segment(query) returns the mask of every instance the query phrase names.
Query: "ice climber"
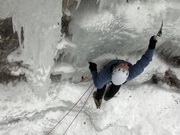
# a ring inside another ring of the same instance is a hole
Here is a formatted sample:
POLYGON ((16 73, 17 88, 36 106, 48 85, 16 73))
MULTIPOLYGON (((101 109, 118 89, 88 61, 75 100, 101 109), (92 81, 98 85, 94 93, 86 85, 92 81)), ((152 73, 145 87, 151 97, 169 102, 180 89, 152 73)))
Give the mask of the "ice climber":
POLYGON ((155 36, 152 36, 149 41, 148 49, 146 51, 144 55, 142 55, 141 59, 137 61, 134 65, 126 61, 118 59, 113 60, 106 64, 106 65, 98 74, 97 70, 97 66, 95 63, 91 62, 89 62, 89 68, 91 72, 94 84, 97 89, 98 90, 93 93, 94 100, 96 104, 97 108, 100 108, 103 96, 104 95, 104 100, 106 100, 106 101, 112 98, 119 90, 122 84, 124 84, 129 81, 133 79, 139 75, 144 71, 144 68, 146 68, 152 60, 153 55, 156 45, 157 41, 155 36), (105 96, 104 93, 106 88, 106 85, 110 82, 111 84, 105 94, 105 96))

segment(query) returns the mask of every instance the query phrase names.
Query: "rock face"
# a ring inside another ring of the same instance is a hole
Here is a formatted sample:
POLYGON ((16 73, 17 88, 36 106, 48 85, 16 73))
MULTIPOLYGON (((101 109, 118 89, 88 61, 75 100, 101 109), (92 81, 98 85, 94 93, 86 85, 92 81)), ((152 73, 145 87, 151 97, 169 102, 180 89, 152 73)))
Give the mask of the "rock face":
POLYGON ((19 42, 17 33, 13 33, 12 18, 8 18, 4 20, 0 20, 0 83, 7 83, 11 81, 18 80, 26 80, 26 79, 25 75, 15 76, 11 75, 11 69, 15 67, 21 67, 22 63, 22 61, 14 62, 8 62, 7 57, 8 55, 19 47, 19 42))
POLYGON ((173 72, 174 71, 171 71, 170 69, 166 71, 164 75, 165 76, 159 76, 154 74, 152 77, 152 80, 154 83, 158 83, 160 81, 165 83, 169 85, 169 86, 173 86, 179 88, 180 88, 180 81, 173 72))
POLYGON ((180 38, 174 38, 165 42, 160 46, 158 47, 157 51, 160 57, 164 59, 167 63, 173 65, 171 66, 180 67, 180 38))
POLYGON ((68 30, 68 27, 71 20, 71 10, 75 8, 77 5, 77 1, 75 0, 63 0, 63 5, 62 6, 63 12, 63 16, 61 22, 62 27, 61 32, 63 34, 65 34, 65 36, 70 36, 70 34, 68 30))
MULTIPOLYGON (((76 7, 78 3, 76 0, 63 0, 62 7, 63 17, 62 15, 61 22, 61 32, 65 37, 69 37, 69 40, 72 35, 69 31, 69 23, 71 22, 72 18, 71 14, 72 10, 74 10, 76 7)), ((51 81, 54 82, 60 82, 61 80, 62 75, 60 74, 55 74, 57 75, 51 74, 50 77, 51 81)), ((62 50, 57 51, 59 52, 57 58, 54 59, 54 63, 56 64, 60 62, 61 62, 61 60, 63 56, 64 55, 67 53, 60 51, 62 50)))

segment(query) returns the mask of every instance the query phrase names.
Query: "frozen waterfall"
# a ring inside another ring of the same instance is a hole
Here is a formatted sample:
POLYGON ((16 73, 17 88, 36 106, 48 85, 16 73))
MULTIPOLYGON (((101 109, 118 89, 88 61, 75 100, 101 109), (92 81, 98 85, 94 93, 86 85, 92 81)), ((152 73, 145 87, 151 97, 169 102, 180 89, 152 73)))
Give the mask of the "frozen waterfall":
MULTIPOLYGON (((0 134, 5 135, 46 135, 70 109, 70 114, 50 133, 53 135, 62 135, 87 99, 87 95, 91 96, 90 91, 76 104, 87 88, 92 84, 92 80, 85 82, 80 82, 82 75, 90 75, 88 67, 88 60, 97 63, 99 71, 110 59, 123 59, 133 63, 137 61, 148 46, 149 38, 158 33, 162 20, 164 24, 162 37, 158 39, 156 52, 151 63, 142 75, 122 86, 116 97, 107 102, 103 100, 101 109, 96 109, 92 98, 90 98, 72 126, 68 130, 67 135, 146 135, 180 135, 180 99, 179 88, 174 87, 161 81, 157 84, 149 83, 153 74, 163 75, 166 70, 170 68, 180 80, 180 72, 179 68, 180 62, 180 0, 0 0, 0 22, 4 19, 12 17, 13 27, 13 31, 18 33, 18 38, 20 46, 8 56, 4 66, 11 70, 10 74, 15 76, 21 75, 26 77, 27 81, 10 82, 5 85, 0 83, 0 134), (15 61, 23 64, 23 67, 15 68, 9 68, 8 63, 16 65, 15 61), (70 108, 76 105, 74 111, 70 108)), ((4 39, 1 35, 2 30, 0 23, 0 58, 3 54, 6 43, 9 38, 4 39)))
MULTIPOLYGON (((48 0, 34 0, 30 1, 18 0, 8 0, 4 1, 1 1, 1 12, 0 14, 1 18, 12 17, 13 19, 13 25, 14 31, 17 31, 20 43, 20 48, 10 56, 7 58, 11 61, 23 60, 23 62, 29 66, 30 71, 17 71, 20 72, 26 72, 26 76, 33 86, 37 86, 37 90, 40 87, 45 86, 45 90, 50 82, 50 74, 56 75, 60 73, 62 78, 68 78, 65 72, 56 72, 58 67, 60 68, 61 63, 69 64, 74 70, 76 74, 71 73, 71 76, 76 77, 82 71, 80 67, 87 67, 87 61, 91 61, 96 60, 100 56, 106 57, 105 54, 113 54, 112 58, 121 57, 138 52, 147 48, 148 41, 150 36, 155 34, 158 32, 162 19, 165 25, 163 32, 163 39, 159 41, 159 45, 163 43, 164 39, 175 38, 179 35, 179 21, 180 17, 178 6, 180 2, 168 0, 151 1, 143 0, 145 1, 131 0, 127 1, 123 0, 115 0, 111 1, 107 0, 93 0, 89 1, 85 0, 79 1, 69 1, 72 5, 76 2, 76 7, 69 9, 62 4, 62 0, 46 1, 48 0), (61 32, 61 20, 63 13, 70 17, 71 19, 68 29, 70 36, 68 37, 64 37, 61 32), (24 40, 21 42, 21 34, 23 34, 24 40), (21 32, 23 28, 23 33, 21 32)), ((89 71, 85 69, 83 73, 89 71)))

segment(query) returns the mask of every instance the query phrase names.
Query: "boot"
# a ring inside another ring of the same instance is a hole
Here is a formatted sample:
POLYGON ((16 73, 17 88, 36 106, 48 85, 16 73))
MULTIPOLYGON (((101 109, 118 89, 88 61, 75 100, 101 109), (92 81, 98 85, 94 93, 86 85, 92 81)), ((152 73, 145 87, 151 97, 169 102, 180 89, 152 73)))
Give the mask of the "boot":
POLYGON ((101 106, 102 100, 100 100, 96 99, 96 93, 98 92, 94 92, 93 94, 93 98, 97 109, 99 109, 101 106))

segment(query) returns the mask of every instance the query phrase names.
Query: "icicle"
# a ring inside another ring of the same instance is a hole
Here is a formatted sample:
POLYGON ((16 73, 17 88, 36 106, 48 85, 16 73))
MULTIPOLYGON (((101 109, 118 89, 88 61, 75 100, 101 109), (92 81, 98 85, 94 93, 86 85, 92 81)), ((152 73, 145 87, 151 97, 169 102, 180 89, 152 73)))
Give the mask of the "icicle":
POLYGON ((14 33, 17 32, 19 42, 20 46, 20 49, 22 49, 22 45, 21 42, 22 44, 21 37, 21 27, 22 27, 20 22, 21 21, 17 19, 21 19, 13 16, 12 19, 13 27, 13 31, 14 33))
POLYGON ((78 2, 76 8, 77 10, 81 2, 81 0, 75 0, 78 2))

